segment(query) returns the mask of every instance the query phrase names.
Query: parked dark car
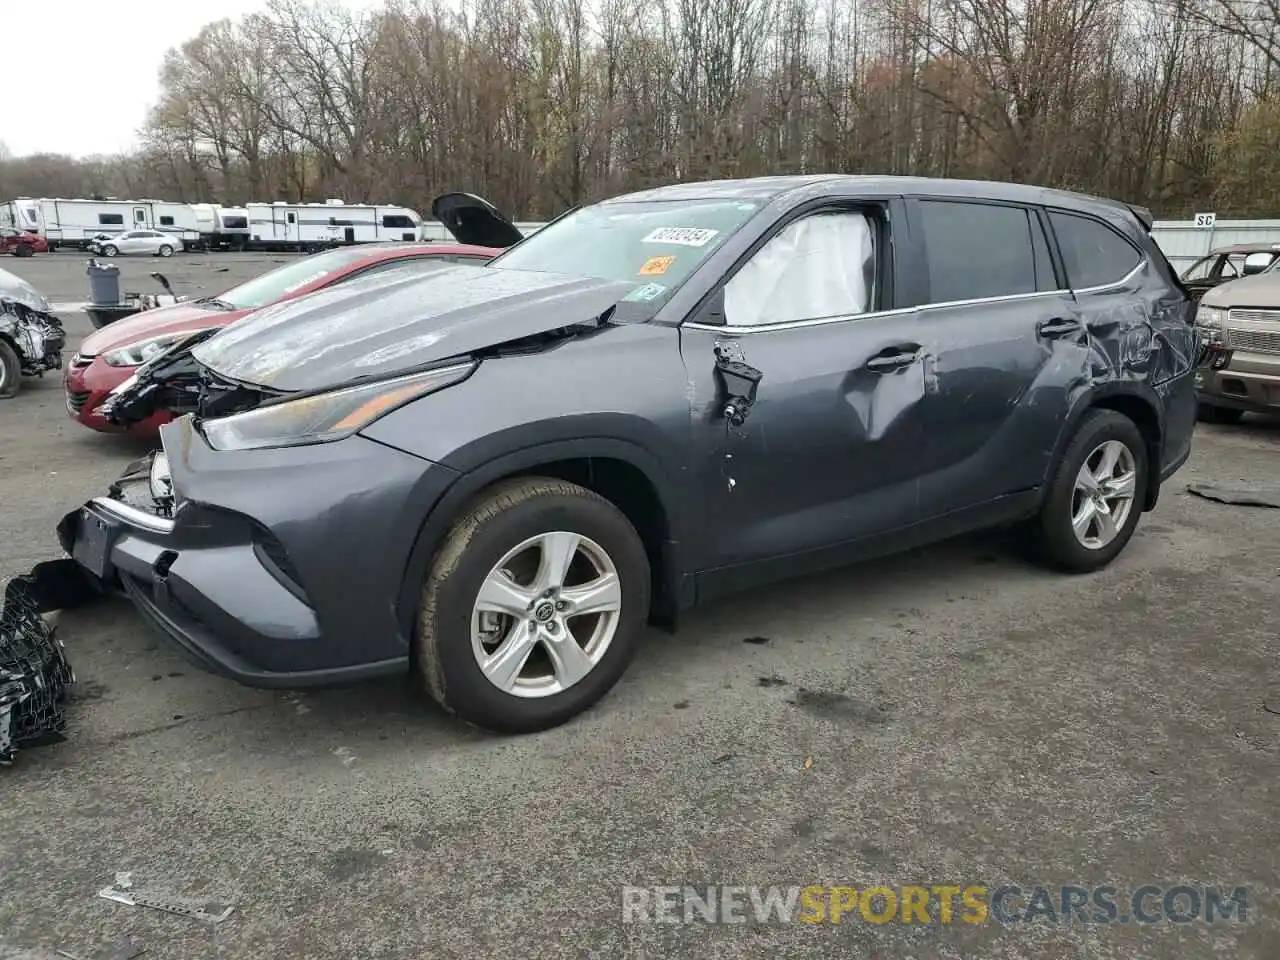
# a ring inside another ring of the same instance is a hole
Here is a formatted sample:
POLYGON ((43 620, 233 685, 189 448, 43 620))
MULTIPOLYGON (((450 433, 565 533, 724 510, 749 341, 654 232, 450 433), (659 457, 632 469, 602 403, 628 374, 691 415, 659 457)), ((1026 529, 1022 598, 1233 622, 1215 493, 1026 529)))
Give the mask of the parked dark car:
MULTIPOLYGON (((569 213, 487 264, 358 280, 262 311, 223 331, 148 361, 150 373, 200 384, 198 410, 162 428, 162 451, 59 525, 63 546, 92 574, 123 589, 148 619, 206 668, 252 685, 298 687, 414 670, 441 705, 481 727, 516 733, 563 723, 602 697, 624 672, 648 620, 673 627, 680 611, 719 596, 995 525, 1018 524, 1039 558, 1067 572, 1098 571, 1114 559, 1189 453, 1197 406, 1191 376, 1199 356, 1191 300, 1150 236, 1147 211, 1080 195, 1007 184, 848 176, 811 176, 684 184, 624 196, 569 213)), ((478 207, 468 242, 491 243, 478 207)))
POLYGON ((1181 279, 1197 302, 1209 290, 1223 283, 1272 270, 1280 263, 1280 243, 1268 242, 1253 242, 1226 246, 1215 249, 1188 268, 1182 275, 1181 279))

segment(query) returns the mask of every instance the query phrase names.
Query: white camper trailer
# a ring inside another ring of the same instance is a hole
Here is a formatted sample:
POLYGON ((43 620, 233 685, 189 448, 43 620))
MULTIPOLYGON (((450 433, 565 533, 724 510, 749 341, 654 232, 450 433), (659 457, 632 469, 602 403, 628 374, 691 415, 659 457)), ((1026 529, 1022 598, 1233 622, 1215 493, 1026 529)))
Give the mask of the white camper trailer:
POLYGON ((0 227, 10 228, 44 235, 43 223, 40 214, 40 201, 32 198, 20 198, 0 203, 0 227))
POLYGON ((220 206, 216 204, 197 203, 190 205, 196 218, 197 229, 205 246, 214 250, 226 248, 242 250, 246 249, 249 241, 248 211, 244 208, 220 206))
POLYGON ((112 235, 139 229, 158 230, 181 238, 187 248, 199 245, 200 235, 196 227, 196 215, 189 204, 152 200, 85 199, 45 199, 38 200, 46 238, 52 246, 78 247, 84 249, 89 241, 99 234, 112 235))
POLYGON ((340 200, 330 200, 324 203, 292 204, 278 201, 273 203, 251 203, 247 205, 251 248, 271 250, 311 250, 340 245, 385 241, 417 241, 421 239, 422 219, 416 211, 406 207, 356 204, 346 204, 340 200))

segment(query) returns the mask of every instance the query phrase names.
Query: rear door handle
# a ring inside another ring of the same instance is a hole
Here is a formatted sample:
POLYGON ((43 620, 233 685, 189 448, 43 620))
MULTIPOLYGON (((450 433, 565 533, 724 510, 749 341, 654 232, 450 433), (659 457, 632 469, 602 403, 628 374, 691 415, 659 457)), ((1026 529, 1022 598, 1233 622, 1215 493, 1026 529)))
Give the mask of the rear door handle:
POLYGON ((920 355, 918 349, 903 348, 890 353, 883 353, 868 360, 865 365, 866 369, 878 373, 887 373, 910 366, 918 360, 920 355))
POLYGON ((1057 337, 1081 332, 1082 326, 1078 320, 1063 318, 1053 318, 1038 324, 1037 329, 1038 336, 1047 337, 1057 337))

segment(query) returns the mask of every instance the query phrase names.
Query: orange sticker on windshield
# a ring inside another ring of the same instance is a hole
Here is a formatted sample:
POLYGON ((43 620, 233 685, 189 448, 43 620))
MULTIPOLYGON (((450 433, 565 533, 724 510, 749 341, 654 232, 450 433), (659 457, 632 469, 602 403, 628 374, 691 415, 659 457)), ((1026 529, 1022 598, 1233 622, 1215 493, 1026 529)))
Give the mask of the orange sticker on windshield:
POLYGON ((655 276, 665 274, 674 262, 676 258, 675 256, 661 256, 651 258, 642 265, 638 273, 639 276, 655 276))

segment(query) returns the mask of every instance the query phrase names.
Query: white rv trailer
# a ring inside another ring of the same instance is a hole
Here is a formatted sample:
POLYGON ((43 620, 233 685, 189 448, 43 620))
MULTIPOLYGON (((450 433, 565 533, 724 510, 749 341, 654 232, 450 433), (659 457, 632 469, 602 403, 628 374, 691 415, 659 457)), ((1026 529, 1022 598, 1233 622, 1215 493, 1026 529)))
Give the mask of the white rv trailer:
POLYGON ((240 207, 226 207, 216 204, 196 203, 190 205, 195 214, 197 226, 202 242, 207 248, 215 250, 225 248, 242 250, 247 248, 250 234, 248 223, 248 210, 240 207))
POLYGON ((130 230, 145 229, 162 231, 181 238, 185 247, 196 247, 200 241, 195 212, 189 204, 154 200, 81 199, 41 198, 37 201, 45 235, 51 246, 77 247, 84 249, 89 241, 99 234, 113 235, 130 230))
POLYGON ((40 215, 39 201, 31 198, 18 198, 0 203, 0 227, 5 227, 43 235, 43 225, 40 215))
POLYGON ((346 204, 340 200, 330 200, 324 203, 291 204, 279 201, 272 203, 251 203, 247 205, 251 248, 271 250, 311 250, 340 245, 385 241, 416 241, 421 239, 422 219, 416 211, 407 207, 357 204, 346 204))

